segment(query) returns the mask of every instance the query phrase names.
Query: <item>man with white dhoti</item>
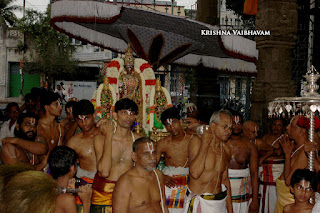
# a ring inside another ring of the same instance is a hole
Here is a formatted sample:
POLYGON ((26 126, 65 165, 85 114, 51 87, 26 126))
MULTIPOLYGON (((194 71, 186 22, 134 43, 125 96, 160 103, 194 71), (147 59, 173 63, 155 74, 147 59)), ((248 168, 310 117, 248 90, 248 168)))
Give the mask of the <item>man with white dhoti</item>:
MULTIPOLYGON (((229 164, 229 176, 232 194, 232 198, 233 212, 238 213, 257 212, 259 211, 258 198, 259 183, 258 180, 258 152, 255 143, 250 142, 247 137, 242 135, 242 124, 243 120, 241 114, 237 112, 233 112, 233 119, 232 134, 230 138, 227 143, 231 151, 231 158, 229 164)), ((256 127, 252 132, 255 136, 258 130, 256 127)))
POLYGON ((230 137, 232 130, 232 116, 230 112, 226 110, 221 110, 216 112, 211 116, 209 130, 204 129, 204 132, 200 139, 199 137, 193 137, 190 142, 188 152, 190 175, 188 186, 186 193, 183 212, 186 213, 194 212, 211 213, 217 213, 232 212, 231 191, 228 175, 228 167, 230 155, 230 150, 225 143, 230 137))
POLYGON ((276 179, 282 174, 284 167, 284 155, 280 146, 280 138, 284 136, 283 134, 285 125, 283 119, 278 118, 272 121, 271 132, 272 133, 264 135, 262 139, 263 143, 261 144, 256 144, 259 151, 259 156, 261 164, 259 168, 259 172, 260 182, 259 192, 261 195, 260 204, 260 208, 259 212, 262 213, 274 212, 277 199, 276 184, 276 179), (263 146, 268 146, 273 149, 271 152, 264 149, 263 150, 263 146))
POLYGON ((164 175, 165 185, 165 194, 168 208, 170 213, 182 213, 185 194, 187 187, 189 172, 188 147, 189 143, 193 136, 187 133, 182 130, 181 125, 182 120, 180 118, 179 113, 176 108, 172 107, 164 111, 161 116, 161 120, 170 135, 164 138, 157 142, 157 159, 159 163, 162 154, 164 155, 165 163, 165 167, 162 171, 164 175))

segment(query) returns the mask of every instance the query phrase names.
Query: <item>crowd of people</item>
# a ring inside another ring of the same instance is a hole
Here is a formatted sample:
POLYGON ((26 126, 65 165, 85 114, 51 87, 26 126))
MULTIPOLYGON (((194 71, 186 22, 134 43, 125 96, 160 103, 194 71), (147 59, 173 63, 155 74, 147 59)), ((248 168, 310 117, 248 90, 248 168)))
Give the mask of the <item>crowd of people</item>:
MULTIPOLYGON (((6 108, 7 121, 1 126, 0 135, 1 144, 0 157, 2 165, 0 167, 0 212, 87 212, 131 212, 180 213, 263 212, 317 212, 320 208, 320 201, 314 205, 308 201, 315 196, 318 202, 318 184, 317 173, 320 169, 320 162, 315 161, 315 173, 306 169, 308 163, 307 152, 319 150, 320 140, 318 134, 314 134, 316 143, 308 142, 309 119, 303 116, 294 116, 288 125, 283 119, 277 118, 272 121, 271 132, 258 139, 259 126, 253 121, 245 121, 239 112, 229 109, 222 109, 211 114, 209 123, 199 121, 197 107, 193 103, 185 106, 186 117, 181 119, 179 111, 174 107, 166 109, 161 115, 161 121, 169 135, 155 142, 144 135, 132 132, 132 126, 139 112, 137 104, 132 100, 125 98, 116 102, 111 119, 105 118, 96 121, 94 106, 89 100, 77 100, 70 96, 65 108, 67 118, 60 121, 62 111, 61 96, 57 93, 35 88, 25 96, 25 102, 21 107, 16 103, 9 103, 6 108)), ((320 127, 320 120, 315 117, 315 126, 316 132, 320 127)))

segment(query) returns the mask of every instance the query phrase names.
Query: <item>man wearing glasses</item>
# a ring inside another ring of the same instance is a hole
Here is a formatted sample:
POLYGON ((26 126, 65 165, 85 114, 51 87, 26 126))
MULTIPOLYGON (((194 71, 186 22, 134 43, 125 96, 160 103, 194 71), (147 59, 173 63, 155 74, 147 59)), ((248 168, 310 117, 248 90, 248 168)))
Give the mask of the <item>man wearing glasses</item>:
POLYGON ((234 212, 246 213, 249 212, 259 212, 258 197, 258 189, 259 185, 258 178, 258 152, 255 144, 250 142, 242 133, 243 127, 243 119, 240 113, 236 112, 233 112, 232 120, 233 120, 232 130, 232 134, 230 138, 227 143, 231 151, 231 156, 229 164, 229 171, 228 171, 230 180, 232 195, 232 203, 234 212))
POLYGON ((230 157, 230 149, 226 144, 232 132, 232 116, 230 112, 226 110, 221 110, 216 112, 211 116, 210 123, 208 130, 205 129, 201 139, 198 137, 193 137, 189 144, 188 154, 189 160, 189 166, 190 178, 187 191, 186 191, 184 207, 184 213, 191 212, 197 212, 200 208, 202 212, 220 213, 223 212, 232 212, 231 191, 228 175, 228 168, 230 157))

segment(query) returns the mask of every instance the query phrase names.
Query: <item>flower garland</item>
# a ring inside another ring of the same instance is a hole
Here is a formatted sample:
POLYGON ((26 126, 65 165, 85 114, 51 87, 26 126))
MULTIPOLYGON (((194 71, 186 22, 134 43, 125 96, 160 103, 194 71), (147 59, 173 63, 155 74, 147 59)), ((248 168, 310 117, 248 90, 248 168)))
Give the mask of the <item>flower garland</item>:
MULTIPOLYGON (((302 116, 298 119, 297 124, 298 126, 302 128, 304 128, 308 130, 310 129, 310 119, 304 116, 302 116)), ((315 127, 314 128, 316 132, 320 127, 320 121, 318 117, 316 115, 314 118, 314 125, 315 127)))

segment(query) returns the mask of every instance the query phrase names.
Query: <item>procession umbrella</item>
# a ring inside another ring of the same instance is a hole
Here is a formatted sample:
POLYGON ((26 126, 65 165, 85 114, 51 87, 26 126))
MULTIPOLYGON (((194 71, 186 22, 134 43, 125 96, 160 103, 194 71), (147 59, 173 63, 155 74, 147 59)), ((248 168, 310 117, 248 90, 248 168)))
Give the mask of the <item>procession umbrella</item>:
POLYGON ((94 1, 77 1, 71 0, 65 1, 61 0, 51 4, 51 25, 57 30, 64 33, 70 37, 123 54, 129 42, 137 56, 146 60, 154 67, 158 67, 171 62, 182 65, 195 66, 201 64, 205 67, 236 73, 256 74, 256 65, 258 54, 255 41, 236 35, 238 31, 221 31, 217 26, 213 26, 184 17, 161 13, 156 11, 105 2, 105 3, 94 1))

